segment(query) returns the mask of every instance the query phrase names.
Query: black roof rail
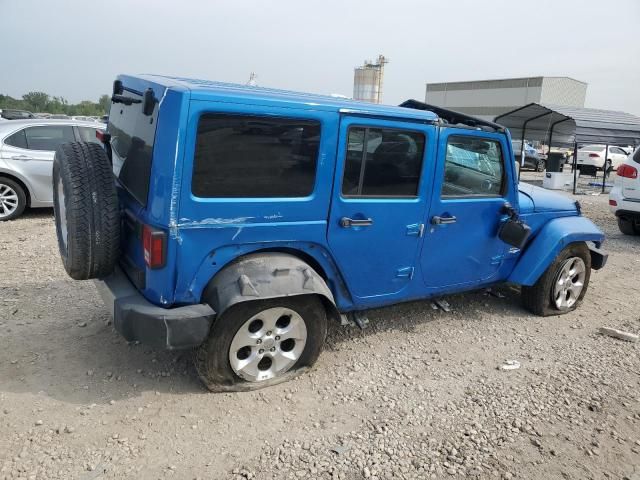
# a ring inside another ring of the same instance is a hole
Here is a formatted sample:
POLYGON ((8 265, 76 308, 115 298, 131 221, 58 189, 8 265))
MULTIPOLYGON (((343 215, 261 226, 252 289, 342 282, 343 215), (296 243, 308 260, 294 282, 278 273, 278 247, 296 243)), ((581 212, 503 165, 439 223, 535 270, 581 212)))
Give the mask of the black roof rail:
POLYGON ((461 124, 470 127, 484 129, 487 127, 495 131, 504 132, 506 128, 494 122, 487 121, 458 112, 422 102, 414 99, 409 99, 398 105, 401 107, 432 111, 442 120, 446 123, 454 125, 461 124))

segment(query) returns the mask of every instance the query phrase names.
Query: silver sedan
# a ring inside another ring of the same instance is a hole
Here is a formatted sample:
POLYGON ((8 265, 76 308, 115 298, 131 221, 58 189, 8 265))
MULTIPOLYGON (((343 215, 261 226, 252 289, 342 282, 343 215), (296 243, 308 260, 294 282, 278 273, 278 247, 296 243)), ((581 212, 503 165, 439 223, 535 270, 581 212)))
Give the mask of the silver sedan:
POLYGON ((21 215, 26 207, 36 208, 53 206, 52 189, 52 167, 55 150, 63 143, 77 141, 99 142, 96 138, 96 129, 105 129, 105 125, 92 122, 68 120, 27 119, 23 120, 8 120, 0 122, 0 221, 13 219, 21 215))

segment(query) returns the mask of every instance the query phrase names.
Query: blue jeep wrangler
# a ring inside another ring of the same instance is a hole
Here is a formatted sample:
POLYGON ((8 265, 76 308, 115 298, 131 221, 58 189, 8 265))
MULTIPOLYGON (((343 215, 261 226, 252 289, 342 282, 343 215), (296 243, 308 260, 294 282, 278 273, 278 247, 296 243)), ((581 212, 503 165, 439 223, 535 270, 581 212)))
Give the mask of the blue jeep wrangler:
POLYGON ((507 282, 521 286, 524 307, 539 315, 558 315, 575 309, 586 293, 591 270, 603 267, 607 255, 599 250, 605 235, 581 214, 578 202, 530 185, 518 185, 510 136, 504 127, 411 100, 398 107, 368 104, 323 96, 180 78, 122 75, 115 81, 107 131, 98 133, 101 143, 68 143, 56 152, 53 176, 57 237, 65 269, 74 280, 95 279, 100 293, 114 317, 114 326, 126 339, 169 349, 196 348, 195 365, 204 383, 212 390, 249 390, 283 381, 310 367, 318 357, 326 337, 328 319, 343 321, 355 312, 384 305, 472 290, 507 282))

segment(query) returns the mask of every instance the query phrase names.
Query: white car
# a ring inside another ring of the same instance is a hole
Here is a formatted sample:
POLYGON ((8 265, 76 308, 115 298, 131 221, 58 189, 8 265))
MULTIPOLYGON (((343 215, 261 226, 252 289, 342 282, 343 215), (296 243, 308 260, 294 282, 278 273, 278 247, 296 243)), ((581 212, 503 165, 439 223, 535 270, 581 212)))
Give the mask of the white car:
POLYGON ((96 130, 105 128, 104 124, 67 120, 34 119, 24 120, 8 120, 0 123, 0 222, 13 219, 21 215, 25 208, 51 207, 53 203, 52 192, 52 168, 55 150, 63 143, 76 141, 97 142, 96 130))
MULTIPOLYGON (((589 167, 592 169, 602 170, 605 162, 606 154, 606 145, 587 145, 580 148, 579 147, 577 161, 578 169, 583 169, 580 167, 589 167)), ((608 160, 612 170, 617 170, 618 166, 624 162, 628 158, 628 153, 622 148, 615 146, 609 146, 608 160)))
POLYGON ((620 231, 624 234, 629 235, 640 235, 640 149, 637 149, 634 154, 629 156, 618 168, 613 187, 609 196, 609 202, 610 208, 617 218, 620 231))

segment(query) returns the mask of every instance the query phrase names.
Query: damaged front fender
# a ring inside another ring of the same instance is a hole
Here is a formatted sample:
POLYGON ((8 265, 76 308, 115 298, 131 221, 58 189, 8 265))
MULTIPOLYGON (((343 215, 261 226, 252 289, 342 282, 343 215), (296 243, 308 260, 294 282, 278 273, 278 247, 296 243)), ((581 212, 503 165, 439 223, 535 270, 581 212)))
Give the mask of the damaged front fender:
MULTIPOLYGON (((604 240, 604 235, 588 218, 580 216, 554 218, 546 223, 531 241, 520 256, 514 269, 507 280, 512 283, 528 286, 533 285, 563 249, 569 244, 579 242, 594 242, 598 248, 604 240)), ((600 265, 604 266, 604 261, 600 261, 600 265)), ((598 254, 603 255, 598 249, 598 254)))

